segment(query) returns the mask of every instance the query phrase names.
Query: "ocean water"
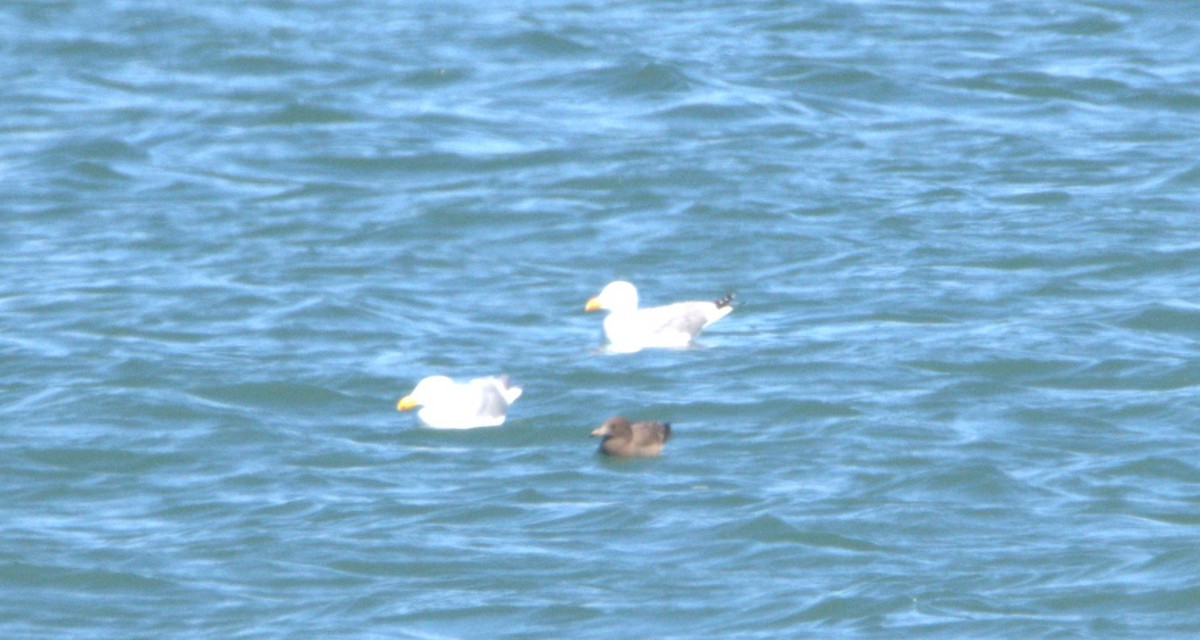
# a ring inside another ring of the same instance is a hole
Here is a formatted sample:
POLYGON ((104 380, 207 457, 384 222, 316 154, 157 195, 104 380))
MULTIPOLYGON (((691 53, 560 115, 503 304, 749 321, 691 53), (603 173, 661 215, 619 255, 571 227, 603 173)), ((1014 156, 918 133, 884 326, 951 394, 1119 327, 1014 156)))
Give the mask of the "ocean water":
POLYGON ((0 637, 7 638, 1186 638, 1200 633, 1200 24, 1192 4, 1127 0, 1045 2, 562 2, 466 3, 300 0, 217 2, 10 0, 0 6, 0 276, 0 637), (735 312, 703 333, 695 348, 610 355, 584 302, 617 277, 636 282, 647 304, 738 294, 735 312), (502 372, 526 389, 502 428, 455 432, 425 429, 393 406, 424 375, 476 376, 502 372), (621 463, 597 457, 589 431, 614 413, 674 423, 661 459, 621 463))

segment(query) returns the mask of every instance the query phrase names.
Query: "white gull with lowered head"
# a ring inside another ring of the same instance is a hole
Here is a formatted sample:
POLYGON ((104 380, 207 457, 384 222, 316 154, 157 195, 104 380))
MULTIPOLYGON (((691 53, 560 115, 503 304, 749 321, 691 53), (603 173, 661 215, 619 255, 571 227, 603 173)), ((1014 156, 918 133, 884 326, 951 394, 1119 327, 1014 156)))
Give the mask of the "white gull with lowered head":
POLYGON ((511 384, 507 375, 477 378, 464 383, 459 383, 446 376, 436 375, 427 377, 420 381, 411 393, 400 399, 397 404, 398 411, 406 411, 420 407, 417 416, 426 426, 437 429, 464 429, 499 426, 505 422, 507 409, 522 393, 522 389, 511 384))

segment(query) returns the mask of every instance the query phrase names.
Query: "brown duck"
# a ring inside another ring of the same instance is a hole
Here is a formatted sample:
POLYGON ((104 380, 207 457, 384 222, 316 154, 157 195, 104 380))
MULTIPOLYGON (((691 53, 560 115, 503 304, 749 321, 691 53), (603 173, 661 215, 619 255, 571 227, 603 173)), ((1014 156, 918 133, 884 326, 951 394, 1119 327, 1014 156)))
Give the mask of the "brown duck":
POLYGON ((608 455, 624 457, 650 457, 659 455, 665 442, 669 437, 671 428, 669 423, 646 421, 631 423, 623 416, 610 417, 603 425, 591 432, 591 436, 603 438, 599 448, 600 452, 608 455))

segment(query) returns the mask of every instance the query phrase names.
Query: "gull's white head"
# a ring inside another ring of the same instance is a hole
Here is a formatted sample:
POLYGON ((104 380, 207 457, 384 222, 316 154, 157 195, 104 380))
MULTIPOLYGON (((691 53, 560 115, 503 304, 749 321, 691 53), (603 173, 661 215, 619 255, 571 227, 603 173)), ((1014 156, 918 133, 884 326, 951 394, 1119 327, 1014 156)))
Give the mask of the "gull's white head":
POLYGON ((454 387, 454 382, 446 376, 437 375, 427 377, 421 380, 410 394, 400 399, 397 404, 397 410, 404 411, 428 404, 432 399, 444 394, 454 387))
POLYGON ((632 311, 638 308, 638 294, 635 286, 627 281, 614 281, 605 286, 599 295, 589 300, 585 307, 586 312, 601 309, 613 312, 632 311))

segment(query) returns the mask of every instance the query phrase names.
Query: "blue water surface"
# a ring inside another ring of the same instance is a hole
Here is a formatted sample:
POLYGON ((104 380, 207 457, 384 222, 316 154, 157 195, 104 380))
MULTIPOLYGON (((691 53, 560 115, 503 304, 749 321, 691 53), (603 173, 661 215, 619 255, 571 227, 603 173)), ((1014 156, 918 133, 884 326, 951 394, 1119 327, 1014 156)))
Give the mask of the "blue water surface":
POLYGON ((11 0, 0 7, 0 212, 0 636, 7 638, 965 638, 1190 638, 1200 634, 1200 217, 1200 23, 1186 5, 1133 0, 1078 2, 519 2, 503 4, 303 0, 209 3, 11 0), (603 354, 600 318, 582 304, 616 278, 635 281, 648 305, 737 294, 735 312, 704 332, 693 349, 603 354), (503 372, 526 390, 502 428, 452 432, 426 429, 394 406, 426 374, 465 378, 503 372), (672 422, 673 436, 659 459, 620 463, 597 456, 589 431, 613 413, 672 422))

